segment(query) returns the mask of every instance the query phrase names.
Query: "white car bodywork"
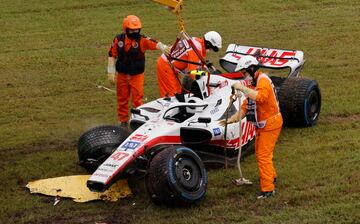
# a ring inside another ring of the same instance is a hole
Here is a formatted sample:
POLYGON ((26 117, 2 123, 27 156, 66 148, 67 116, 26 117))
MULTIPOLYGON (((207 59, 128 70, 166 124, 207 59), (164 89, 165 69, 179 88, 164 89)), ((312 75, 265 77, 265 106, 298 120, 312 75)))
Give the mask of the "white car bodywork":
MULTIPOLYGON (((187 135, 204 135, 204 142, 200 141, 196 144, 202 144, 210 147, 214 146, 220 148, 225 146, 225 128, 219 125, 219 120, 224 118, 225 113, 229 105, 231 92, 232 92, 231 85, 241 80, 246 83, 248 80, 226 78, 225 75, 203 75, 192 84, 198 92, 184 94, 180 100, 176 97, 158 99, 138 107, 138 114, 132 114, 130 122, 139 122, 143 124, 132 133, 113 153, 107 160, 101 164, 88 180, 88 186, 91 190, 102 191, 109 187, 117 175, 123 172, 129 164, 133 163, 136 159, 160 145, 177 145, 184 144, 190 147, 197 143, 188 141, 192 138, 198 139, 197 136, 184 136, 187 135), (180 120, 175 119, 178 113, 182 113, 188 116, 180 120), (207 118, 208 122, 204 122, 202 118, 207 118)), ((276 49, 245 46, 230 44, 227 49, 226 54, 219 62, 225 70, 229 72, 233 72, 237 62, 243 55, 253 55, 258 51, 260 54, 259 60, 263 67, 279 69, 280 68, 290 68, 289 76, 297 76, 304 63, 302 51, 282 50, 276 49)), ((239 123, 234 123, 227 126, 226 143, 226 148, 236 150, 239 144, 239 123)), ((242 121, 242 139, 241 144, 245 145, 255 138, 255 127, 244 118, 242 121)), ((239 109, 239 99, 242 102, 246 97, 242 96, 233 104, 237 111, 239 109)))
MULTIPOLYGON (((219 125, 218 121, 224 114, 229 104, 231 92, 231 85, 238 81, 225 78, 218 75, 210 75, 211 83, 219 86, 210 88, 211 95, 203 100, 190 94, 184 94, 184 102, 180 102, 174 97, 167 99, 158 99, 143 105, 139 107, 142 116, 133 114, 131 120, 138 120, 146 122, 132 133, 96 171, 92 175, 89 180, 107 186, 118 173, 123 171, 126 166, 131 163, 138 157, 144 154, 146 150, 150 150, 155 146, 167 144, 183 144, 180 131, 182 127, 188 127, 207 130, 211 135, 211 140, 206 144, 222 147, 224 144, 224 127, 219 125), (180 112, 179 107, 184 107, 193 115, 182 122, 177 122, 168 118, 180 112), (198 122, 198 118, 211 118, 211 122, 207 124, 198 122), (158 110, 156 114, 141 108, 152 108, 158 110), (146 120, 143 116, 147 116, 150 120, 146 120)), ((239 137, 239 128, 238 123, 228 125, 226 140, 227 139, 227 148, 234 148, 238 147, 239 137)), ((242 141, 242 145, 246 144, 254 138, 255 134, 255 129, 253 125, 247 122, 245 117, 242 122, 242 130, 243 136, 242 141)), ((206 94, 206 84, 207 76, 203 76, 196 81, 206 94)), ((234 104, 237 109, 239 104, 238 99, 234 104)), ((244 95, 240 100, 244 100, 244 95)))
POLYGON ((269 48, 250 46, 243 46, 234 44, 230 44, 226 50, 226 54, 220 61, 225 70, 229 72, 233 72, 238 61, 242 56, 247 55, 260 55, 257 60, 261 63, 261 67, 275 69, 279 69, 290 68, 289 77, 297 77, 305 62, 303 52, 298 50, 289 50, 269 48), (226 66, 223 65, 226 64, 226 66))

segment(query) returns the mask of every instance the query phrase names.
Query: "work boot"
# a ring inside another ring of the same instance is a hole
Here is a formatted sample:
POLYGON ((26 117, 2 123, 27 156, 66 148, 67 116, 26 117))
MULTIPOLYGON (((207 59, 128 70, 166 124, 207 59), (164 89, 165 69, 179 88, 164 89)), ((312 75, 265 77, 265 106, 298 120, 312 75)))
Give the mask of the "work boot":
POLYGON ((257 199, 266 199, 275 195, 275 190, 273 191, 261 192, 259 196, 258 195, 257 199))

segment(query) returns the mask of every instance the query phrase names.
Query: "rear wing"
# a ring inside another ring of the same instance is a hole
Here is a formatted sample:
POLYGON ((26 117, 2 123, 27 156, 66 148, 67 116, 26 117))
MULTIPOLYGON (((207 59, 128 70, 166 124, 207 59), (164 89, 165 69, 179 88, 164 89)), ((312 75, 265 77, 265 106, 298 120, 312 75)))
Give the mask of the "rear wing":
POLYGON ((280 49, 266 48, 251 46, 243 46, 234 44, 230 44, 227 49, 225 56, 221 58, 219 62, 223 69, 230 73, 234 71, 238 61, 241 57, 247 55, 251 55, 256 57, 260 63, 260 67, 267 68, 276 69, 280 69, 289 68, 290 70, 288 77, 297 77, 304 64, 305 60, 303 58, 303 52, 296 50, 288 50, 280 49))

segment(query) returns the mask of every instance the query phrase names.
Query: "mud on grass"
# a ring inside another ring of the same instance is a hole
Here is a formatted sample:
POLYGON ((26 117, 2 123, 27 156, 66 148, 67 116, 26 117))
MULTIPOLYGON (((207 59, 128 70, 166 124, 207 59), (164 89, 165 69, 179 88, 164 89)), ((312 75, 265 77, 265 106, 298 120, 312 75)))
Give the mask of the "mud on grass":
MULTIPOLYGON (((236 168, 224 169, 209 169, 209 183, 206 197, 200 205, 187 208, 171 208, 154 205, 147 195, 142 178, 138 177, 131 178, 130 185, 134 190, 134 196, 128 198, 115 203, 101 201, 86 203, 76 203, 69 199, 63 199, 57 206, 53 207, 53 197, 49 197, 30 193, 25 187, 26 183, 32 180, 66 175, 85 174, 84 170, 76 164, 77 158, 76 150, 71 143, 65 143, 58 148, 59 144, 49 143, 29 149, 26 153, 20 149, 14 149, 13 153, 6 155, 5 150, 0 153, 8 158, 2 162, 0 175, 2 192, 0 200, 7 202, 0 205, 2 212, 0 222, 26 223, 92 223, 96 222, 121 223, 196 223, 201 220, 210 223, 236 223, 240 222, 251 223, 277 223, 280 219, 282 223, 292 223, 307 220, 311 223, 316 223, 324 221, 339 221, 334 214, 344 217, 350 222, 358 219, 356 203, 360 198, 357 188, 360 184, 357 173, 359 158, 356 153, 350 158, 346 151, 336 151, 329 154, 327 160, 323 160, 321 164, 315 165, 316 161, 321 161, 322 150, 316 153, 316 148, 309 148, 313 142, 311 138, 309 143, 297 144, 298 150, 294 150, 291 145, 284 141, 289 133, 284 133, 286 137, 281 137, 276 150, 274 162, 278 170, 279 180, 277 185, 278 191, 275 197, 264 201, 255 200, 259 184, 256 164, 254 156, 248 156, 242 164, 244 175, 254 182, 254 186, 237 187, 231 184, 231 180, 238 177, 238 172, 236 168), (338 172, 330 174, 333 166, 337 167, 338 172), (342 203, 343 207, 335 206, 342 203), (337 208, 337 213, 332 209, 337 208)), ((322 132, 323 128, 321 124, 317 129, 285 129, 284 132, 300 132, 301 134, 292 133, 292 140, 298 143, 312 134, 322 132)))
MULTIPOLYGON (((95 125, 116 122, 116 104, 114 95, 94 88, 94 83, 107 86, 106 75, 107 49, 115 34, 120 31, 121 18, 130 13, 141 16, 144 27, 144 33, 167 44, 172 44, 178 31, 176 18, 162 7, 150 1, 122 0, 85 1, 34 1, 4 0, 0 9, 1 25, 0 76, 0 202, 0 223, 91 223, 105 221, 112 223, 197 223, 201 222, 216 223, 356 223, 360 220, 359 213, 360 128, 359 117, 360 110, 359 97, 356 91, 360 88, 358 59, 351 52, 360 52, 359 34, 359 2, 351 0, 313 1, 267 1, 259 0, 247 1, 229 0, 225 1, 187 0, 184 7, 185 24, 190 35, 199 36, 210 30, 216 30, 223 36, 224 46, 217 54, 209 53, 208 58, 215 66, 229 43, 302 50, 307 61, 300 75, 318 80, 322 94, 323 104, 318 126, 306 129, 284 129, 277 145, 274 160, 279 176, 278 193, 272 200, 260 201, 253 199, 258 192, 257 169, 254 157, 250 156, 242 165, 244 175, 255 183, 251 188, 240 188, 229 185, 232 179, 239 177, 236 169, 209 171, 209 183, 206 198, 199 206, 186 209, 173 209, 153 205, 148 198, 140 180, 135 196, 116 203, 96 202, 80 204, 64 198, 56 207, 52 206, 53 198, 40 195, 31 195, 25 186, 28 181, 42 178, 85 173, 77 164, 76 140, 84 130, 95 125)), ((159 52, 147 52, 144 94, 149 100, 157 98, 156 62, 159 52)))
POLYGON ((54 198, 38 194, 30 194, 29 189, 26 188, 26 184, 30 181, 60 176, 86 174, 85 170, 76 164, 77 154, 72 142, 62 144, 50 142, 32 148, 4 150, 0 152, 1 159, 0 167, 1 171, 0 176, 0 187, 2 191, 0 195, 0 201, 5 202, 0 204, 0 210, 3 211, 0 217, 0 223, 90 223, 100 222, 115 223, 130 223, 132 215, 133 204, 134 197, 123 199, 117 203, 98 201, 87 203, 77 203, 67 198, 63 198, 57 206, 53 206, 54 198))

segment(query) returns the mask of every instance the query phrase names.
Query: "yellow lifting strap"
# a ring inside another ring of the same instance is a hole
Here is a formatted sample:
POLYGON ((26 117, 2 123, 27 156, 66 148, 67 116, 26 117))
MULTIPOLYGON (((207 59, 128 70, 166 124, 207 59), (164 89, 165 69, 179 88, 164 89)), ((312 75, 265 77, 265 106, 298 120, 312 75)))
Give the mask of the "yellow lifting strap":
POLYGON ((182 16, 181 12, 183 5, 183 0, 153 0, 153 1, 166 6, 170 9, 168 10, 170 10, 177 15, 178 19, 179 26, 180 32, 181 32, 185 31, 185 27, 184 20, 182 16))

